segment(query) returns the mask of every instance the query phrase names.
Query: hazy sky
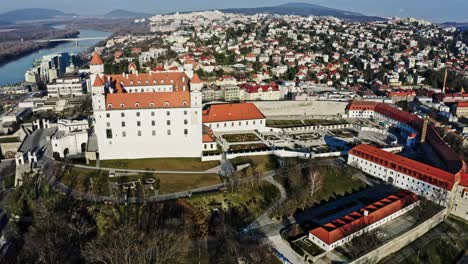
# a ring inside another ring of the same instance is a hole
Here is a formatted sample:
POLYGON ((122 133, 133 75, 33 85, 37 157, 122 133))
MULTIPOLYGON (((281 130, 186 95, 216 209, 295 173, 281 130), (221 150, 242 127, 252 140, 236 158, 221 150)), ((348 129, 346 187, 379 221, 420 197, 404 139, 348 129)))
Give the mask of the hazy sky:
POLYGON ((103 14, 114 9, 124 9, 152 13, 160 13, 178 11, 184 11, 236 7, 251 7, 276 5, 281 3, 294 2, 305 2, 319 4, 324 6, 358 12, 369 15, 386 16, 397 16, 406 17, 410 16, 427 19, 435 22, 456 21, 468 22, 468 0, 288 0, 195 0, 174 0, 170 1, 154 0, 60 0, 0 0, 2 2, 0 6, 0 12, 21 8, 34 7, 53 8, 68 12, 73 12, 83 14, 103 14))

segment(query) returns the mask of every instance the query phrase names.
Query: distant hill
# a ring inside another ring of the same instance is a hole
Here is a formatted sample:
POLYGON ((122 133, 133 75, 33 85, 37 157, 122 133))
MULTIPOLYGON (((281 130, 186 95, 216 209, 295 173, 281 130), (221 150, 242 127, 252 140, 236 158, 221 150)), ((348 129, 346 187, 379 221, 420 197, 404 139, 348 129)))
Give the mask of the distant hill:
POLYGON ((125 10, 117 9, 119 10, 114 10, 104 15, 104 17, 109 18, 144 18, 152 16, 152 14, 143 13, 135 12, 125 10))
POLYGON ((333 16, 341 19, 353 21, 360 21, 364 22, 367 21, 386 20, 385 18, 372 16, 367 16, 359 13, 336 9, 326 7, 318 5, 306 3, 288 3, 283 5, 265 7, 249 8, 235 8, 223 9, 222 12, 233 13, 241 13, 251 15, 258 13, 263 13, 283 15, 293 15, 308 16, 312 15, 319 16, 333 16))
POLYGON ((0 21, 0 26, 11 25, 12 23, 4 21, 0 21))
POLYGON ((53 19, 59 17, 68 17, 77 16, 74 14, 68 14, 58 10, 51 9, 31 8, 26 9, 20 9, 7 12, 0 14, 0 21, 13 22, 25 20, 38 20, 53 19))
POLYGON ((468 22, 448 22, 440 24, 445 27, 455 27, 463 31, 466 30, 468 30, 468 22))

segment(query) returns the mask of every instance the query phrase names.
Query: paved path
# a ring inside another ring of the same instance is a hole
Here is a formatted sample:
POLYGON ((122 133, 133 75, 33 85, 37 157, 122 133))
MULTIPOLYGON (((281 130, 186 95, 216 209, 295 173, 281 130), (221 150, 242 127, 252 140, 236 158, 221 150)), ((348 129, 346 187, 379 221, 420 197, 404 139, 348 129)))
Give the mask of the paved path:
MULTIPOLYGON (((265 212, 246 228, 249 230, 252 229, 257 229, 266 226, 274 224, 270 216, 270 214, 274 211, 275 207, 276 206, 271 206, 273 207, 268 208, 265 212)), ((273 173, 268 176, 266 176, 263 180, 268 182, 276 186, 280 192, 280 197, 277 203, 281 204, 287 199, 287 195, 286 191, 282 185, 276 181, 273 177, 276 173, 273 173)))
POLYGON ((296 264, 301 264, 306 263, 303 259, 299 258, 301 257, 295 253, 291 248, 281 237, 282 236, 278 234, 278 235, 268 237, 271 246, 274 248, 282 255, 291 263, 296 264))

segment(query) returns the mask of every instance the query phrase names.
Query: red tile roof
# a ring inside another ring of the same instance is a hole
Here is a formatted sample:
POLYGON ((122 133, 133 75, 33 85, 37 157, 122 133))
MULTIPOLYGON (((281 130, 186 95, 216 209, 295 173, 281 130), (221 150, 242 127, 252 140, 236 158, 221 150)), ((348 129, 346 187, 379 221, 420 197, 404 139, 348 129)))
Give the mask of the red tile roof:
POLYGON ((468 107, 468 102, 458 102, 457 104, 457 108, 464 108, 468 107))
POLYGON ((94 87, 104 86, 105 84, 101 77, 98 75, 97 75, 95 80, 93 84, 93 88, 94 87))
POLYGON ((98 53, 94 52, 92 58, 90 62, 90 65, 102 65, 103 63, 102 59, 101 58, 98 53))
POLYGON ((405 157, 385 151, 370 145, 362 144, 350 149, 349 154, 353 155, 380 165, 407 175, 416 179, 420 180, 447 190, 451 190, 455 181, 454 175, 450 173, 440 169, 405 157))
POLYGON ((197 73, 194 73, 194 74, 191 80, 191 83, 197 84, 202 83, 202 82, 197 73))
POLYGON ((271 88, 273 92, 274 91, 279 91, 279 87, 274 83, 273 83, 269 85, 257 85, 245 84, 240 87, 246 91, 244 92, 251 93, 257 93, 261 91, 262 92, 268 92, 268 89, 271 88))
POLYGON ((202 142, 204 143, 208 143, 215 142, 214 136, 212 130, 208 126, 204 125, 203 126, 203 133, 202 142))
POLYGON ((124 87, 141 86, 169 85, 174 84, 174 91, 184 91, 183 87, 185 86, 185 90, 189 90, 188 82, 188 78, 186 74, 182 72, 154 72, 152 73, 146 73, 122 75, 121 74, 113 75, 105 75, 102 79, 106 80, 110 79, 112 84, 116 87, 117 91, 122 92, 122 83, 124 87))
POLYGON ((459 183, 459 185, 463 186, 464 187, 468 187, 468 173, 463 172, 462 174, 461 172, 461 179, 459 183))
POLYGON ((154 92, 132 93, 110 93, 106 95, 106 109, 109 110, 116 109, 114 110, 125 109, 137 109, 160 108, 173 108, 190 107, 190 92, 186 91, 184 92, 154 92))
POLYGON ((417 197, 414 193, 404 190, 403 191, 396 193, 347 215, 314 229, 310 231, 311 234, 317 237, 325 243, 329 245, 342 239, 394 213, 412 204, 417 201, 417 197), (364 215, 367 210, 367 216, 364 215))
POLYGON ((365 101, 353 101, 349 103, 346 108, 348 110, 362 110, 360 111, 369 110, 375 110, 376 105, 378 104, 377 102, 365 101))
POLYGON ((245 120, 260 119, 264 119, 265 117, 257 107, 252 103, 236 103, 232 104, 216 104, 210 105, 208 109, 203 111, 203 123, 207 123, 229 121, 245 120))

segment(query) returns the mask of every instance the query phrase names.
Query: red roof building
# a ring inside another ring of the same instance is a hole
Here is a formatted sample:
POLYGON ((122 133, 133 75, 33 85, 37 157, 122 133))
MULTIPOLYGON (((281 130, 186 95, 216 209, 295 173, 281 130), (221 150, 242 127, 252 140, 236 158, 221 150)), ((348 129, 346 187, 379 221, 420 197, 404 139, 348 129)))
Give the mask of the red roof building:
POLYGON ((203 123, 210 123, 232 121, 252 120, 259 119, 265 119, 265 117, 257 107, 252 103, 238 103, 234 104, 216 104, 210 105, 208 109, 203 111, 203 123))
POLYGON ((387 197, 349 214, 314 229, 309 232, 309 239, 322 248, 326 250, 330 250, 345 243, 344 238, 350 237, 351 239, 358 236, 356 233, 365 228, 371 225, 373 225, 371 229, 383 224, 385 219, 391 220, 404 213, 400 210, 406 209, 405 212, 413 208, 417 198, 415 194, 409 191, 403 190, 403 191, 393 194, 387 197))
POLYGON ((455 182, 455 178, 453 174, 432 166, 389 152, 380 149, 370 145, 362 144, 355 147, 349 151, 349 154, 374 163, 386 168, 409 176, 446 190, 451 190, 455 182))

